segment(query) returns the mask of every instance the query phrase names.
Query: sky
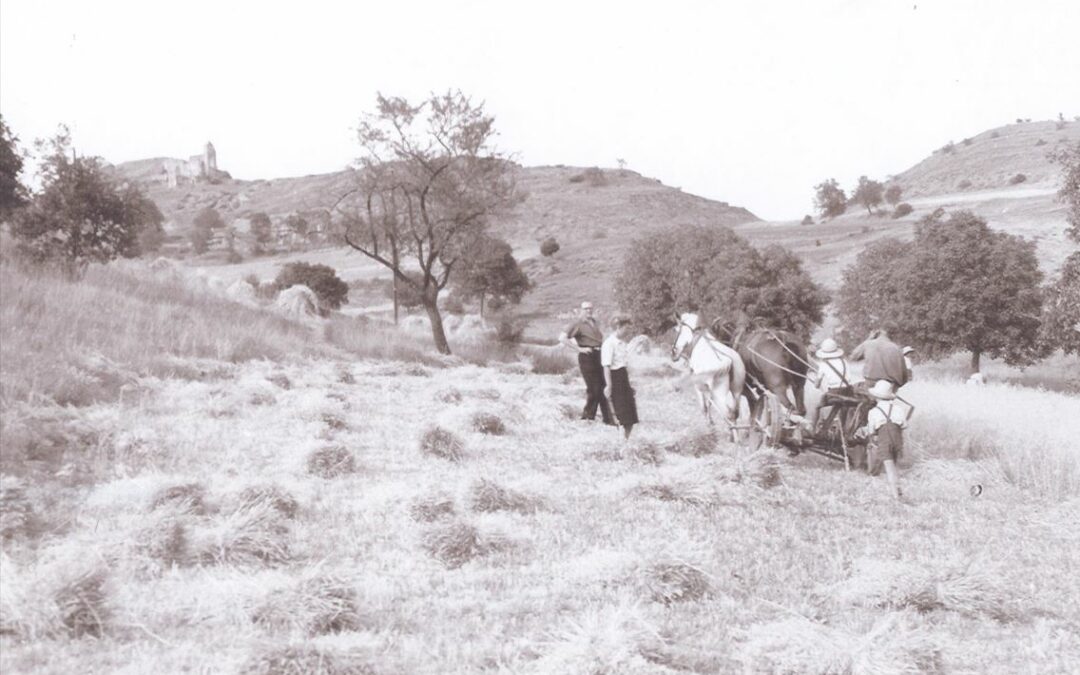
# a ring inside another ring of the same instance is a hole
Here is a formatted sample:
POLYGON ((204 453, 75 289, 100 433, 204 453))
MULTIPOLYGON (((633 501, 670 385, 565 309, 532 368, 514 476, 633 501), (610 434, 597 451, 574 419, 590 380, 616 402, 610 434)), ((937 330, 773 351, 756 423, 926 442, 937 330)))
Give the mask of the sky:
POLYGON ((767 219, 794 219, 812 211, 813 186, 830 176, 848 188, 863 174, 880 179, 907 169, 940 146, 1022 118, 1041 119, 1080 115, 1080 0, 887 0, 595 2, 430 1, 358 2, 156 2, 5 0, 0 5, 0 113, 25 146, 67 124, 80 153, 98 155, 113 163, 149 157, 194 155, 212 139, 220 167, 240 179, 287 177, 340 170, 360 154, 355 130, 361 114, 373 110, 377 91, 414 100, 454 87, 482 102, 495 119, 499 146, 527 166, 559 164, 612 167, 622 158, 629 168, 688 192, 740 205, 767 219))

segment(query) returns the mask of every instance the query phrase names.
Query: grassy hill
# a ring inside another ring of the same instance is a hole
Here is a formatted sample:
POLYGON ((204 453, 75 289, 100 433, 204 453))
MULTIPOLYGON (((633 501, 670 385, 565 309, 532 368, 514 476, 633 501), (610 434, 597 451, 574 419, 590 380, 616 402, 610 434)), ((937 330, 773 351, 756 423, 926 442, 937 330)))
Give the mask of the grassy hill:
POLYGON ((1061 170, 1047 158, 1047 154, 1069 144, 1080 142, 1080 122, 1037 121, 1009 125, 985 131, 974 136, 947 144, 911 168, 893 177, 892 181, 901 185, 907 197, 920 197, 976 191, 996 191, 1019 187, 1028 190, 1054 190, 1061 170), (1022 183, 1011 183, 1019 174, 1026 178, 1022 183))

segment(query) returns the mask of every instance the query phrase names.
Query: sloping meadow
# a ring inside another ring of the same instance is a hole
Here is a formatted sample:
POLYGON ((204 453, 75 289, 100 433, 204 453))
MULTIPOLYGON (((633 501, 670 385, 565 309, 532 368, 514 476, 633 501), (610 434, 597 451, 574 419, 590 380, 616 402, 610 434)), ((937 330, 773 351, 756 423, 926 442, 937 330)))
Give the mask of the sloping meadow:
POLYGON ((584 397, 579 381, 507 367, 428 368, 407 363, 310 358, 289 363, 263 359, 218 364, 222 376, 210 379, 138 378, 140 396, 78 409, 36 408, 37 427, 54 429, 51 442, 82 447, 82 459, 58 468, 70 501, 60 501, 30 478, 5 477, 0 635, 3 672, 475 673, 708 673, 740 671, 861 673, 1075 671, 1080 665, 1080 593, 1068 573, 1079 545, 1077 493, 1026 486, 986 458, 966 458, 934 444, 935 433, 948 446, 969 424, 941 429, 951 412, 1015 407, 1014 392, 948 405, 957 392, 929 382, 910 392, 926 421, 915 427, 902 481, 910 503, 894 504, 881 482, 818 457, 740 451, 702 425, 691 392, 658 367, 634 379, 643 422, 628 445, 617 430, 570 418, 584 397))

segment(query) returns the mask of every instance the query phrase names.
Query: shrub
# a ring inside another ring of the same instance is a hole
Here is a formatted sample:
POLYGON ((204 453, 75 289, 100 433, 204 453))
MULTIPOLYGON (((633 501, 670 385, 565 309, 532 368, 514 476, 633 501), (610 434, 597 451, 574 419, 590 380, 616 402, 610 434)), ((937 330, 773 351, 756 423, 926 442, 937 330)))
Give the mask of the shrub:
POLYGON ((580 183, 584 182, 585 178, 584 174, 577 174, 570 176, 569 181, 571 183, 580 183))
POLYGON ((496 339, 500 344, 509 345, 519 344, 528 325, 528 320, 509 314, 502 314, 496 324, 496 339))
POLYGON ((804 226, 810 225, 814 224, 814 218, 808 214, 801 220, 800 224, 804 226))
POLYGON ((307 458, 307 469, 309 473, 324 478, 333 478, 347 474, 354 473, 356 469, 354 456, 346 448, 339 446, 329 446, 313 451, 307 458))
POLYGON ((897 205, 892 215, 893 218, 900 218, 910 214, 913 212, 913 207, 908 203, 904 202, 897 205))
POLYGON ((970 138, 964 138, 962 142, 964 146, 969 146, 973 143, 973 139, 969 137, 970 138))
POLYGON ((440 427, 434 427, 425 431, 420 441, 420 449, 423 454, 434 456, 453 461, 460 461, 464 456, 464 444, 455 434, 440 427))
POLYGON ((597 167, 590 167, 583 172, 584 180, 592 187, 599 187, 607 185, 608 183, 607 177, 601 169, 597 167))
POLYGON ((504 435, 506 432, 506 427, 502 420, 497 415, 490 413, 478 412, 471 417, 471 425, 474 430, 480 433, 488 435, 504 435))
POLYGON ((311 264, 303 262, 288 263, 279 273, 275 281, 275 285, 278 291, 296 285, 308 286, 318 297, 322 310, 335 310, 340 308, 342 304, 346 303, 349 289, 348 285, 339 278, 333 268, 320 264, 311 264))
POLYGON ((960 182, 957 187, 961 190, 965 190, 972 187, 972 181, 964 179, 960 182))
POLYGON ((1009 185, 1017 185, 1022 183, 1026 181, 1027 179, 1026 175, 1022 173, 1018 173, 1009 179, 1009 185))
POLYGON ((560 245, 554 237, 549 237, 541 243, 540 250, 541 254, 546 257, 550 257, 560 250, 560 245))
POLYGON ((946 145, 941 148, 941 152, 945 154, 950 154, 954 153, 955 149, 955 144, 950 140, 946 145))
POLYGON ((226 258, 226 262, 230 264, 235 264, 239 263, 243 261, 243 256, 239 252, 234 249, 230 249, 227 254, 226 258))
POLYGON ((465 315, 465 308, 463 300, 457 294, 452 294, 447 296, 443 306, 446 312, 452 315, 465 315))

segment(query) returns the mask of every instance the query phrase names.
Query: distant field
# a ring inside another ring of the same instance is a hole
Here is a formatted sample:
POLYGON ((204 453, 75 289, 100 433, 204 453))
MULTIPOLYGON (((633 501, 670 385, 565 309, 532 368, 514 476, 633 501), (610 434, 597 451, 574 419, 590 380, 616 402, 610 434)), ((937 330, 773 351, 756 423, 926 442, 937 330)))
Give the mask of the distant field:
MULTIPOLYGON (((65 346, 48 353, 86 378, 84 394, 67 407, 48 402, 49 389, 24 368, 3 400, 0 668, 4 672, 455 673, 980 672, 1076 672, 1080 667, 1080 590, 1068 574, 1080 542, 1080 398, 995 384, 973 389, 923 363, 904 394, 916 405, 901 477, 907 503, 893 503, 882 482, 814 455, 750 454, 710 435, 679 376, 660 355, 631 362, 642 422, 629 445, 612 429, 575 420, 584 394, 577 373, 536 375, 532 365, 555 356, 537 348, 511 362, 482 365, 433 357, 423 339, 349 323, 287 320, 219 298, 214 291, 158 281, 132 269, 94 275, 73 304, 61 304, 73 289, 4 270, 3 328, 35 321, 65 305, 64 325, 103 325, 107 332, 48 328, 65 346), (122 343, 167 350, 169 367, 150 367, 139 350, 87 362, 124 330, 122 343), (163 309, 145 320, 123 323, 128 315, 102 309, 150 300, 163 309), (114 390, 102 379, 108 372, 124 376, 114 390)), ((5 388, 13 362, 47 357, 32 341, 11 342, 4 333, 5 388)))

